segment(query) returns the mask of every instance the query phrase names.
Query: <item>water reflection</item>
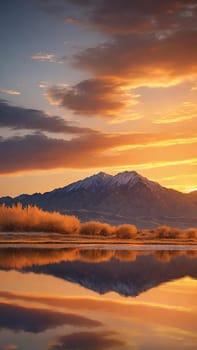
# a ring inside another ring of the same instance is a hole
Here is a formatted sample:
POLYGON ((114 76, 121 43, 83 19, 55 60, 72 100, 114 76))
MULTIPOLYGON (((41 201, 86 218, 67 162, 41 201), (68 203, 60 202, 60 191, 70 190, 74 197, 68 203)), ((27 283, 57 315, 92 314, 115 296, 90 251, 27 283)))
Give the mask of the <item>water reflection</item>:
POLYGON ((77 283, 84 287, 102 294, 112 291, 116 292, 124 296, 136 296, 143 292, 164 282, 188 276, 193 278, 197 278, 197 255, 195 251, 150 251, 116 250, 92 249, 36 249, 28 248, 24 249, 12 248, 7 249, 1 249, 0 260, 0 268, 8 270, 13 268, 23 272, 33 272, 37 274, 43 274, 52 276, 77 283))
POLYGON ((58 339, 58 343, 49 348, 49 350, 63 350, 67 349, 78 350, 78 349, 83 350, 100 350, 111 349, 119 347, 123 348, 126 344, 124 340, 115 339, 115 336, 119 335, 113 332, 105 331, 101 331, 103 332, 78 332, 63 336, 58 339))
MULTIPOLYGON (((13 330, 18 331, 22 330, 26 332, 39 333, 51 328, 54 328, 66 324, 74 326, 79 326, 96 327, 102 324, 97 321, 86 318, 81 316, 77 316, 72 314, 66 314, 45 309, 31 308, 22 307, 17 305, 7 304, 0 303, 0 316, 1 314, 0 323, 0 328, 4 328, 13 330)), ((6 298, 5 293, 4 296, 6 298)))
POLYGON ((176 257, 185 256, 188 258, 197 258, 197 251, 192 249, 188 250, 174 250, 170 249, 160 250, 147 250, 119 249, 114 249, 88 248, 84 249, 80 248, 37 248, 28 247, 30 248, 22 248, 10 247, 8 248, 0 248, 0 267, 15 268, 20 268, 28 266, 37 265, 42 265, 46 264, 57 263, 64 261, 78 261, 98 263, 99 262, 109 261, 113 258, 120 261, 135 261, 139 256, 143 256, 152 255, 155 259, 165 263, 176 257))
POLYGON ((101 349, 126 350, 133 349, 137 350, 172 349, 187 349, 194 350, 197 346, 197 279, 197 252, 193 250, 187 251, 170 251, 130 250, 63 248, 0 248, 0 350, 30 349, 62 350, 66 349, 77 350, 101 349))

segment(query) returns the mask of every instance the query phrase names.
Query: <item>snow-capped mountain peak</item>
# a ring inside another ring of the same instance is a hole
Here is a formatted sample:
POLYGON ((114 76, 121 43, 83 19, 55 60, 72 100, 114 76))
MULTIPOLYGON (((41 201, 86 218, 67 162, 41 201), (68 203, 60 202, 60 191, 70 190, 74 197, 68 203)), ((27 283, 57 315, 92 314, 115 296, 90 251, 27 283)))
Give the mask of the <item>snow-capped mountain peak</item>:
POLYGON ((131 187, 136 184, 139 180, 140 179, 142 178, 137 172, 133 171, 126 171, 119 173, 114 176, 112 180, 113 185, 120 186, 124 185, 129 184, 129 187, 131 187))
POLYGON ((112 177, 112 178, 110 181, 111 186, 117 187, 126 186, 130 189, 136 185, 138 183, 142 183, 152 191, 155 191, 162 187, 157 183, 153 181, 148 180, 147 178, 142 176, 135 171, 125 171, 120 173, 119 173, 112 177))
POLYGON ((129 190, 139 182, 141 181, 143 183, 148 187, 152 189, 158 187, 156 186, 160 186, 157 183, 153 182, 142 176, 135 171, 124 171, 113 176, 104 172, 100 172, 96 174, 79 181, 67 186, 66 189, 67 192, 74 191, 81 189, 87 190, 91 188, 91 190, 95 191, 107 186, 107 187, 112 189, 115 187, 128 186, 129 190))
POLYGON ((103 172, 100 172, 96 174, 74 183, 68 186, 67 189, 69 191, 81 189, 86 189, 86 190, 92 187, 97 188, 104 185, 105 184, 112 178, 113 178, 113 176, 103 172))

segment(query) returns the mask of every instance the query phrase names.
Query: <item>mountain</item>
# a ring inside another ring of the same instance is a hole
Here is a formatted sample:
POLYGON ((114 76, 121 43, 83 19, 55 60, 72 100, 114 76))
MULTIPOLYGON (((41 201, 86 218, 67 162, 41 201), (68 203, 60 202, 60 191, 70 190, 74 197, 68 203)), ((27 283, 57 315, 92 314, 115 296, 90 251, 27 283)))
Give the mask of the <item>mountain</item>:
POLYGON ((77 215, 82 221, 89 220, 96 220, 105 221, 113 224, 126 223, 132 222, 140 227, 153 227, 162 224, 167 224, 181 227, 196 226, 197 222, 197 191, 187 194, 163 187, 159 184, 144 177, 134 171, 126 171, 115 175, 115 176, 102 172, 53 191, 42 194, 38 193, 31 195, 24 194, 14 198, 8 197, 0 198, 0 203, 4 203, 9 206, 19 202, 24 205, 31 204, 46 210, 77 215))

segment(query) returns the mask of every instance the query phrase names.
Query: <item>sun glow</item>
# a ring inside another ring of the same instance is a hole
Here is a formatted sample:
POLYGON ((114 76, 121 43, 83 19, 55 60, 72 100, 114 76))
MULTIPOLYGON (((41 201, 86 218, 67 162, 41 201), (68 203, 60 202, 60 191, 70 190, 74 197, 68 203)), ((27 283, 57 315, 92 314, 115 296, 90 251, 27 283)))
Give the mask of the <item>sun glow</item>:
POLYGON ((197 187, 187 187, 186 185, 185 190, 185 192, 189 193, 192 192, 197 191, 197 187))

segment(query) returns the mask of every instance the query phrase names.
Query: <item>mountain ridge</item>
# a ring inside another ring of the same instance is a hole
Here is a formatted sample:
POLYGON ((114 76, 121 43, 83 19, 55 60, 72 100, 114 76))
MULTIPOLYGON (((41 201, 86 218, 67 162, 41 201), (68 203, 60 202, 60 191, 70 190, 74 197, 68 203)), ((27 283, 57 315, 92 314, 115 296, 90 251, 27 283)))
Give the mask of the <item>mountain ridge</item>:
POLYGON ((62 213, 77 214, 82 221, 95 220, 95 213, 102 213, 101 218, 96 214, 96 220, 113 223, 113 215, 115 223, 121 216, 124 221, 120 223, 130 222, 133 218, 142 217, 153 219, 161 217, 190 218, 196 217, 197 207, 197 192, 195 191, 187 194, 168 188, 163 187, 158 183, 140 175, 135 171, 125 171, 115 175, 111 175, 104 172, 100 172, 86 178, 56 189, 43 193, 35 193, 31 195, 25 194, 20 195, 14 198, 8 196, 0 198, 0 202, 10 206, 19 202, 23 205, 36 205, 44 210, 53 211, 58 211, 62 213), (106 218, 111 216, 109 220, 106 218))
POLYGON ((78 180, 61 187, 56 188, 49 191, 43 192, 35 192, 31 194, 24 193, 16 196, 11 196, 9 195, 0 197, 0 200, 5 199, 14 199, 18 198, 22 196, 29 196, 42 195, 53 192, 62 190, 64 189, 73 187, 78 184, 83 183, 87 180, 94 178, 103 176, 104 177, 114 178, 120 176, 118 175, 130 174, 134 174, 140 179, 142 179, 148 181, 149 183, 156 184, 162 188, 179 193, 186 195, 195 194, 197 194, 197 190, 192 191, 187 193, 182 192, 169 187, 165 187, 161 185, 157 182, 149 179, 143 176, 136 172, 137 171, 131 170, 133 171, 126 171, 115 174, 117 175, 112 175, 101 171, 95 174, 89 176, 83 179, 78 180))

